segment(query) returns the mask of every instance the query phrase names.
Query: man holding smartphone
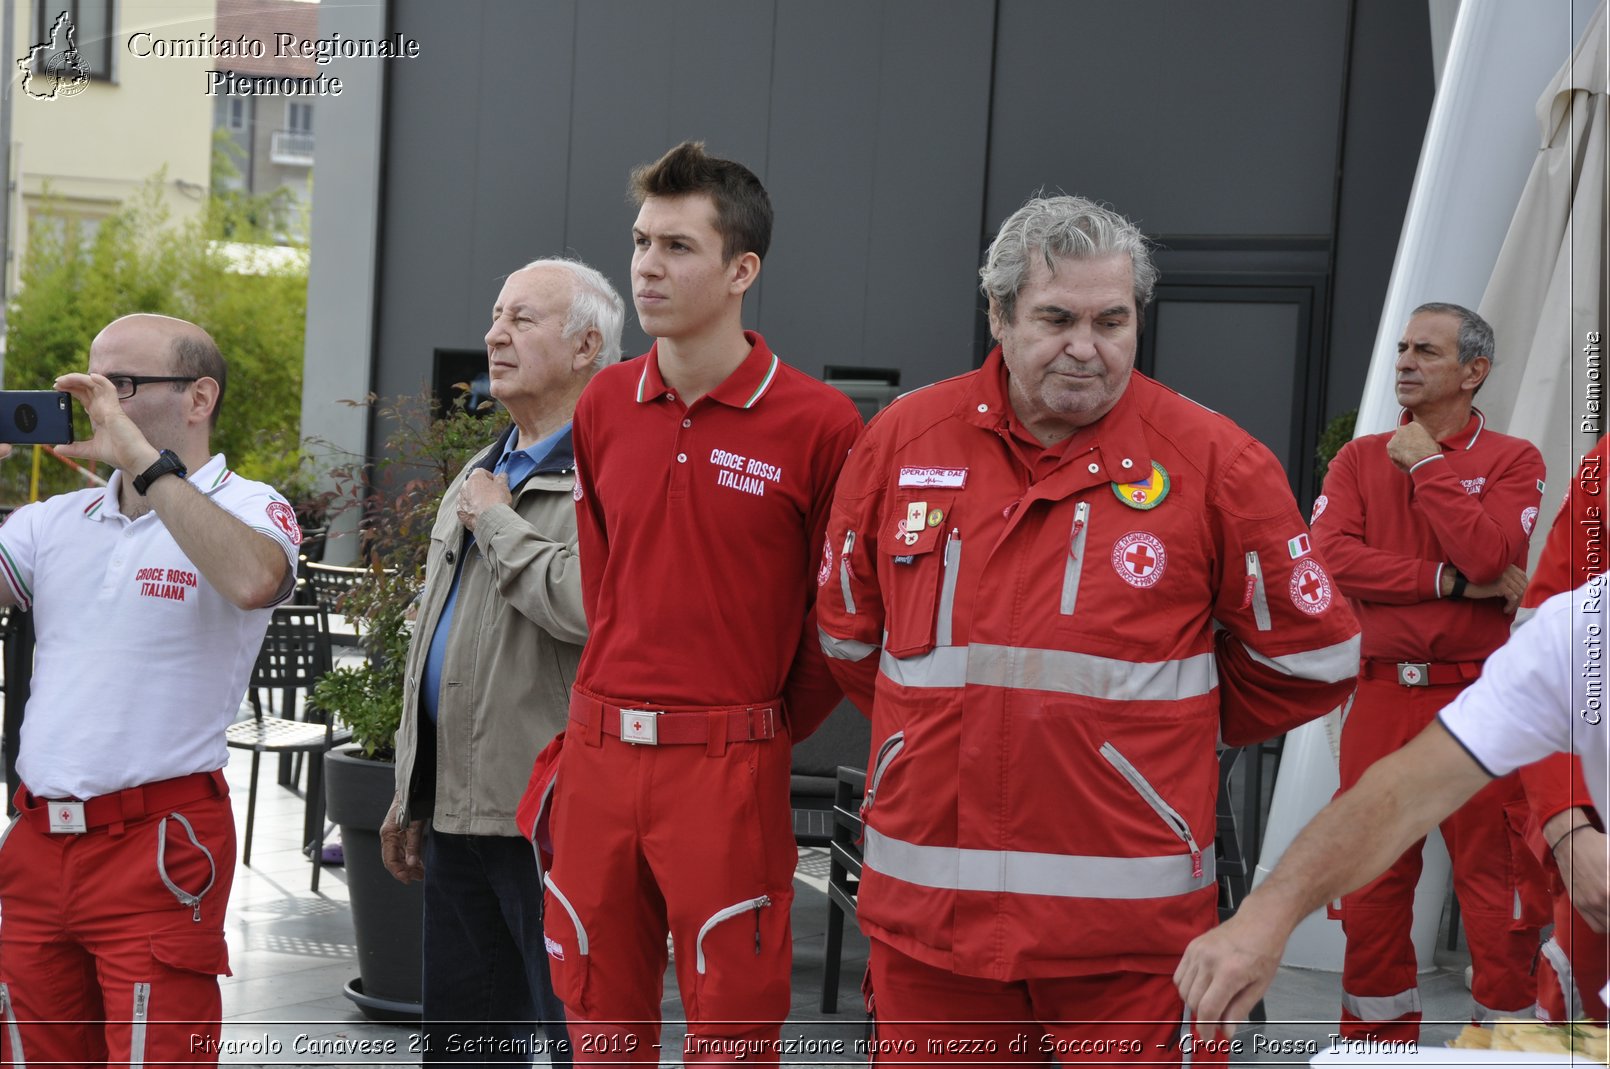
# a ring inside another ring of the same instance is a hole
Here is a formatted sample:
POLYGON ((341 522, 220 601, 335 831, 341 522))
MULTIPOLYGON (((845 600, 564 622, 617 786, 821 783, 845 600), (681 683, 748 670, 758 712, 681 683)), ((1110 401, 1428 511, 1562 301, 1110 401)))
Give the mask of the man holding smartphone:
POLYGON ((291 594, 300 534, 291 506, 270 487, 240 478, 208 447, 225 388, 225 362, 205 330, 181 320, 142 313, 113 321, 91 343, 88 374, 65 374, 54 384, 84 405, 94 431, 89 441, 57 447, 60 454, 115 466, 107 486, 64 494, 18 509, 0 530, 0 602, 34 611, 38 650, 18 759, 17 819, 0 849, 0 1059, 7 1063, 216 1062, 221 1004, 217 976, 229 972, 222 926, 235 863, 234 823, 222 770, 228 758, 223 734, 238 708, 273 606, 291 594))

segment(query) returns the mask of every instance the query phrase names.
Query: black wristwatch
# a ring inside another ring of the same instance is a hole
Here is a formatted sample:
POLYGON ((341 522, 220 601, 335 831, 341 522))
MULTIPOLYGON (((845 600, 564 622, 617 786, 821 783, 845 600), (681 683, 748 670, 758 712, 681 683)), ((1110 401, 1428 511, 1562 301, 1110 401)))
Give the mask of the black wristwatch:
POLYGON ((180 458, 171 450, 163 449, 154 463, 142 473, 133 479, 133 486, 137 493, 144 496, 151 485, 158 479, 169 474, 176 474, 182 479, 187 478, 188 472, 180 458))
POLYGON ((1451 590, 1448 596, 1449 600, 1464 600, 1467 587, 1467 578, 1455 568, 1453 571, 1453 578, 1451 590))

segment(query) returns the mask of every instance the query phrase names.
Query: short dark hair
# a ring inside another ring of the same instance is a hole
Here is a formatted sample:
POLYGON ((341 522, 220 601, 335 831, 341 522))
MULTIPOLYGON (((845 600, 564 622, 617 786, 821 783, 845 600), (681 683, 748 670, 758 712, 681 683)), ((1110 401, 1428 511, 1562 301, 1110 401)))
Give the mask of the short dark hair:
MULTIPOLYGON (((173 374, 199 378, 206 377, 215 380, 218 385, 218 394, 210 418, 210 427, 215 428, 223 405, 226 383, 226 366, 220 351, 210 337, 204 333, 197 334, 186 332, 175 336, 172 351, 173 374)), ((186 383, 174 383, 173 387, 177 390, 188 388, 186 383)))
POLYGON ((629 194, 639 207, 649 196, 670 197, 703 194, 711 197, 716 209, 715 229, 723 237, 723 262, 729 262, 740 253, 753 252, 763 260, 769 248, 773 218, 772 206, 766 190, 754 173, 740 163, 709 155, 700 141, 684 141, 655 162, 637 167, 631 174, 629 194))
POLYGON ((1446 314, 1457 318, 1459 322, 1457 337, 1458 360, 1461 365, 1468 364, 1478 357, 1487 357, 1491 363, 1496 364, 1496 345, 1494 331, 1488 322, 1477 313, 1463 306, 1449 302, 1432 301, 1422 304, 1414 309, 1410 317, 1422 314, 1446 314))

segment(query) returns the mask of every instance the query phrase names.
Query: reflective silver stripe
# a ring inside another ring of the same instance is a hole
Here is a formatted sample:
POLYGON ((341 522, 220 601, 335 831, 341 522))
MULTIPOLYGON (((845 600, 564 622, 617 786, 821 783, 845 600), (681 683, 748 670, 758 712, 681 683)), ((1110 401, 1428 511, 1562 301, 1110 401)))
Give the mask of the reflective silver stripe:
POLYGON ((1065 562, 1060 609, 1060 615, 1069 616, 1074 613, 1083 565, 1084 551, 1090 511, 1089 502, 1080 502, 1075 511, 1068 558, 1065 562))
POLYGON ((935 641, 937 646, 947 647, 952 645, 954 603, 962 541, 957 531, 953 529, 945 545, 943 557, 943 577, 936 626, 935 641))
POLYGON ((1035 690, 1124 701, 1149 700, 1175 700, 1208 695, 1219 684, 1215 657, 1209 652, 1175 661, 1133 662, 1074 652, 975 644, 940 648, 911 658, 895 658, 885 651, 880 660, 881 672, 899 685, 917 688, 959 687, 965 684, 1035 690))
POLYGON ((1354 637, 1327 647, 1272 657, 1260 653, 1249 646, 1245 647, 1253 660, 1291 677, 1327 683, 1335 683, 1355 678, 1359 671, 1360 637, 1354 637))
POLYGON ((1377 997, 1355 996, 1344 991, 1342 997, 1342 1008, 1360 1021, 1374 1021, 1381 1022, 1394 1020, 1409 1014, 1421 1012, 1421 1002, 1418 988, 1414 987, 1394 995, 1377 997))
MULTIPOLYGON (((709 931, 719 924, 751 910, 757 911, 772 904, 770 897, 764 895, 723 908, 713 915, 701 926, 696 938, 696 972, 702 976, 706 971, 706 962, 703 946, 704 940, 709 931)), ((756 952, 760 952, 757 917, 756 952)))
POLYGON ((130 1069, 143 1069, 145 1050, 146 1027, 149 1005, 150 985, 147 981, 134 984, 130 1042, 130 1069))
POLYGON ((0 848, 2 848, 20 819, 20 812, 17 816, 12 818, 5 828, 0 834, 0 848))
POLYGON ((550 876, 545 882, 546 889, 561 906, 568 915, 572 923, 577 939, 577 948, 579 953, 584 956, 589 955, 589 942, 587 934, 574 907, 552 881, 550 876))
POLYGON ((1247 574, 1252 581, 1252 595, 1251 599, 1255 622, 1258 630, 1269 631, 1272 627, 1267 600, 1264 579, 1258 554, 1256 550, 1248 552, 1246 556, 1247 574))
POLYGON ((1541 952, 1554 972, 1562 994, 1562 1002, 1566 1012, 1566 1020, 1579 1020, 1584 1014, 1581 995, 1576 984, 1573 969, 1568 956, 1552 935, 1541 947, 1541 952))
POLYGON ((841 552, 840 567, 840 576, 842 599, 847 614, 854 615, 857 611, 851 587, 851 573, 850 556, 854 546, 856 537, 856 531, 848 530, 841 552))
POLYGON ((1521 1009, 1497 1009, 1486 1006, 1473 999, 1472 1004, 1474 1008, 1473 1019, 1474 1023, 1481 1023, 1499 1018, 1516 1017, 1531 1019, 1535 1018, 1537 1014, 1537 1004, 1533 1003, 1521 1009))
POLYGON ((10 1044, 12 1059, 11 1064, 18 1069, 26 1069, 27 1063, 25 1057, 18 1025, 12 1006, 8 985, 0 982, 0 1012, 3 1012, 5 1025, 10 1044))
POLYGON ((819 641, 825 655, 834 659, 849 661, 861 661, 878 649, 877 645, 850 639, 841 639, 831 635, 819 626, 819 641))
POLYGON ((160 821, 157 830, 157 865, 159 876, 164 884, 181 904, 192 909, 194 922, 200 923, 202 899, 216 881, 216 865, 210 851, 200 843, 190 822, 182 814, 174 812, 160 821), (193 895, 180 888, 170 878, 165 867, 166 827, 169 819, 177 821, 183 826, 191 843, 206 857, 210 870, 209 879, 203 888, 193 895))
POLYGON ((1187 894, 1214 885, 1215 872, 1211 850, 1203 856, 1203 876, 1192 877, 1192 863, 1188 854, 1127 858, 1007 851, 994 851, 918 845, 887 836, 870 827, 864 829, 865 865, 882 874, 915 885, 951 890, 1043 895, 1067 898, 1122 899, 1153 899, 1187 894))

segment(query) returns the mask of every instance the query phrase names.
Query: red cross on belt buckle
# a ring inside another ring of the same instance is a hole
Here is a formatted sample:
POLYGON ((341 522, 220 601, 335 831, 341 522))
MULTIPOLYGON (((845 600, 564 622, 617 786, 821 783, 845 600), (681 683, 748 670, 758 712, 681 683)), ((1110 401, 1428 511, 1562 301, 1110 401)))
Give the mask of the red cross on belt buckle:
POLYGON ((84 806, 84 802, 65 800, 49 801, 48 818, 49 830, 51 834, 77 834, 87 831, 84 806))
POLYGON ((619 737, 624 742, 642 745, 657 745, 657 719, 662 714, 659 710, 619 709, 621 715, 619 737))

